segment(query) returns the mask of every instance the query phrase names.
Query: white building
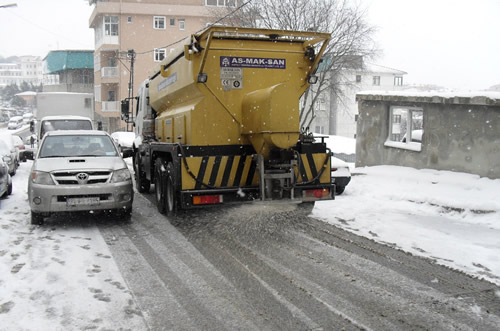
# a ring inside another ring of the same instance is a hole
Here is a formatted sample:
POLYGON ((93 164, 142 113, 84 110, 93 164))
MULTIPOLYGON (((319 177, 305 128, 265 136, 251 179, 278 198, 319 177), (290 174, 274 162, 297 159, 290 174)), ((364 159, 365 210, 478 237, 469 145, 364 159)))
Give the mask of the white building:
POLYGON ((403 85, 404 77, 407 73, 403 71, 374 64, 365 63, 358 69, 344 69, 338 83, 341 87, 343 96, 338 96, 332 92, 320 94, 319 101, 315 106, 316 116, 311 125, 310 130, 316 133, 323 134, 337 135, 351 138, 355 138, 356 134, 356 120, 358 112, 358 107, 355 98, 357 92, 368 90, 386 90, 395 91, 403 89, 403 85))
POLYGON ((0 87, 4 87, 8 85, 15 84, 19 86, 24 82, 28 83, 32 83, 34 85, 39 85, 42 81, 42 61, 40 57, 36 56, 20 56, 16 62, 12 63, 0 63, 0 87))

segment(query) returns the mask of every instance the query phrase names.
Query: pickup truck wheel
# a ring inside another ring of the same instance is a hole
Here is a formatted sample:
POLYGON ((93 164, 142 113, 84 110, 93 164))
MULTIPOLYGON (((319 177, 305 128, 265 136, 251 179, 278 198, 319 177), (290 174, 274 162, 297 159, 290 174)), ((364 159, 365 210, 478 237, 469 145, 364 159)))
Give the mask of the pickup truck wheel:
POLYGON ((171 162, 167 164, 166 171, 166 179, 165 177, 166 183, 166 211, 167 215, 172 216, 176 214, 177 208, 177 200, 175 196, 174 173, 174 168, 172 163, 171 162))
POLYGON ((149 193, 151 184, 149 180, 147 179, 145 174, 141 167, 140 157, 140 153, 138 151, 135 155, 134 160, 134 168, 136 184, 137 190, 141 193, 149 193))
POLYGON ((31 211, 31 224, 36 225, 43 225, 44 221, 44 218, 42 214, 35 212, 31 211))
POLYGON ((166 173, 164 165, 162 159, 156 159, 155 164, 155 193, 157 208, 160 213, 165 214, 166 210, 166 202, 165 181, 166 173))

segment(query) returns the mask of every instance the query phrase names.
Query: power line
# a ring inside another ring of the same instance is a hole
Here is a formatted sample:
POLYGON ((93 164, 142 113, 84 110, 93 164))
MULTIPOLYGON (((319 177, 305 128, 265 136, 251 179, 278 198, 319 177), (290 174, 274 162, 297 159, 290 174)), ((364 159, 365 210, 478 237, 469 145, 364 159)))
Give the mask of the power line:
MULTIPOLYGON (((232 11, 216 21, 212 23, 203 29, 197 30, 194 34, 200 33, 200 32, 217 24, 241 9, 248 4, 254 0, 249 0, 244 3, 232 11)), ((171 46, 176 44, 184 40, 186 38, 182 38, 182 39, 176 41, 165 46, 156 48, 152 50, 150 50, 142 52, 137 52, 136 55, 141 55, 154 52, 155 49, 172 47, 171 46)))

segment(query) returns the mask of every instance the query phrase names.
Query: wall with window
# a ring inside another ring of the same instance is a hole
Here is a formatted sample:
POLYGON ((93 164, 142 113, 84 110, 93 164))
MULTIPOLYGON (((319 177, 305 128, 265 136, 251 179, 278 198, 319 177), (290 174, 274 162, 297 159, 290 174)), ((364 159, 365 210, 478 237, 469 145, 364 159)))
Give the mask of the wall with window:
POLYGON ((492 178, 500 178, 500 130, 500 93, 484 92, 473 97, 465 96, 450 97, 445 95, 416 94, 412 96, 397 95, 396 92, 391 94, 358 94, 359 116, 357 124, 356 166, 394 165, 405 166, 421 169, 427 168, 471 173, 492 178))

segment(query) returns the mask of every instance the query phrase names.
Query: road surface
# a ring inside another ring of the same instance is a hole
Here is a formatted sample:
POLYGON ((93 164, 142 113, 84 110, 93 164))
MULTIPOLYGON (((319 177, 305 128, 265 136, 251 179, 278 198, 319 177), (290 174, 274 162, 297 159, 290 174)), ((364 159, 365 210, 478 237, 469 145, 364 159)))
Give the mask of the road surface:
POLYGON ((463 274, 348 232, 309 217, 292 205, 275 203, 257 204, 187 212, 171 219, 158 213, 153 200, 153 194, 137 194, 131 221, 102 222, 97 224, 150 329, 263 330, 497 330, 500 324, 500 288, 488 282, 477 280, 463 274))

